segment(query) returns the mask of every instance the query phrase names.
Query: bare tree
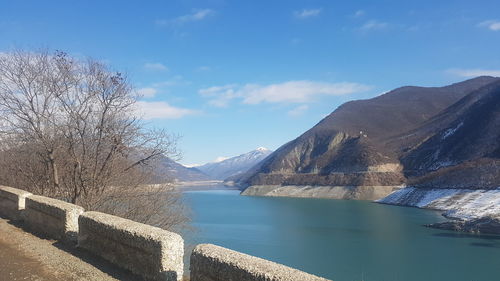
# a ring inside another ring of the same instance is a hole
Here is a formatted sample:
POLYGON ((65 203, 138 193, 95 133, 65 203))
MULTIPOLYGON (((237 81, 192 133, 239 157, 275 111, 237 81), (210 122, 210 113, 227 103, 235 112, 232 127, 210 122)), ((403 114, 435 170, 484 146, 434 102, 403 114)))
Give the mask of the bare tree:
POLYGON ((154 183, 165 183, 166 179, 160 180, 155 172, 155 166, 162 158, 179 156, 176 149, 177 138, 161 130, 149 130, 136 116, 137 97, 125 76, 117 72, 113 72, 105 65, 93 59, 77 60, 58 50, 53 54, 47 51, 31 52, 17 50, 0 56, 0 152, 3 159, 0 163, 0 180, 7 184, 30 190, 36 193, 61 199, 84 207, 88 210, 99 210, 167 228, 171 227, 184 221, 180 196, 169 184, 150 185, 154 183))

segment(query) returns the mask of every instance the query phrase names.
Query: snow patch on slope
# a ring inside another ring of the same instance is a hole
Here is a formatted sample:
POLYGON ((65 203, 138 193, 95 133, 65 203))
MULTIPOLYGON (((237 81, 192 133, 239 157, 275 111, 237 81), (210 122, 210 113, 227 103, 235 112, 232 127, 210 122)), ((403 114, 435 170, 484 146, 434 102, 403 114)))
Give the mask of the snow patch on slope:
POLYGON ((450 128, 445 131, 442 137, 442 141, 443 140, 449 137, 455 133, 462 125, 463 127, 463 122, 461 122, 454 128, 450 128))
POLYGON ((452 189, 424 189, 412 187, 407 187, 394 192, 377 202, 387 204, 410 206, 421 208, 425 208, 441 210, 445 211, 444 215, 451 217, 462 219, 470 219, 483 217, 485 216, 500 217, 500 188, 492 190, 452 189))

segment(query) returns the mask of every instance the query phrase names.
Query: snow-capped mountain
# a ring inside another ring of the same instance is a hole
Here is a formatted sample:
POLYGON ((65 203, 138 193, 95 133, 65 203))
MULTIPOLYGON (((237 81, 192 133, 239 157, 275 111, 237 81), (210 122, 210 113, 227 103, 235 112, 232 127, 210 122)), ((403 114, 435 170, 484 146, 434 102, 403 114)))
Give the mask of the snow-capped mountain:
POLYGON ((224 160, 219 162, 208 163, 201 166, 197 166, 196 168, 209 176, 214 179, 223 180, 236 175, 241 174, 245 172, 268 156, 272 151, 267 149, 263 147, 260 147, 252 151, 230 158, 224 160))

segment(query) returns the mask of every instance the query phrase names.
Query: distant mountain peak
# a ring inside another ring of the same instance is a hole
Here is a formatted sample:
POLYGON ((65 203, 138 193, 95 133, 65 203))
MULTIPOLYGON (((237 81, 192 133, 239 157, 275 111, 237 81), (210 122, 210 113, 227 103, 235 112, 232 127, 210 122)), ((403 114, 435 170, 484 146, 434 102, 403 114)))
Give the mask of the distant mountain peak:
POLYGON ((251 151, 234 157, 228 158, 218 162, 213 162, 197 167, 201 171, 209 175, 213 178, 223 180, 229 177, 247 172, 249 169, 258 163, 272 153, 272 151, 264 147, 259 147, 256 149, 251 151))

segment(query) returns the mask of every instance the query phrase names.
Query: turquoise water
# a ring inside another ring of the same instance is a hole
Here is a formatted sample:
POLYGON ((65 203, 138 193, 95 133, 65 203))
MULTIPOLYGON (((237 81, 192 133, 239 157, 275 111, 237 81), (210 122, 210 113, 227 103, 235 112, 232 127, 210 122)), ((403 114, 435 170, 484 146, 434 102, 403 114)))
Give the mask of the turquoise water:
POLYGON ((240 196, 238 191, 222 190, 220 191, 195 191, 183 193, 192 210, 192 224, 197 230, 184 234, 187 244, 212 243, 252 255, 268 259, 337 281, 423 281, 443 281, 447 280, 460 281, 500 281, 500 237, 471 235, 426 228, 422 224, 442 221, 438 212, 405 207, 390 206, 361 201, 257 197, 240 196))

